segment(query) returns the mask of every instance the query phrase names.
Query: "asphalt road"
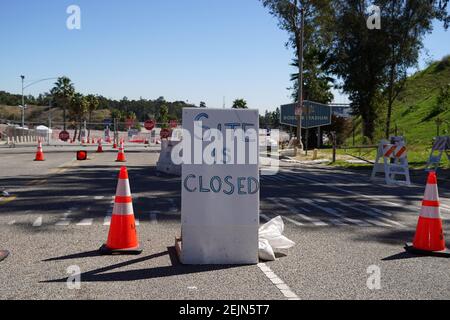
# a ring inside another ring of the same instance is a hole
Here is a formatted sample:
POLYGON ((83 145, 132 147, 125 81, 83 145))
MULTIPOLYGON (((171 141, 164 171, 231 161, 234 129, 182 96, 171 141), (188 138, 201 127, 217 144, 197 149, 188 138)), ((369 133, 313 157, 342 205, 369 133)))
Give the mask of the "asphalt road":
MULTIPOLYGON (((99 256, 96 251, 106 240, 113 199, 120 165, 114 162, 117 152, 106 146, 103 154, 89 153, 90 161, 76 162, 74 158, 77 147, 44 147, 47 162, 33 162, 35 148, 0 149, 0 183, 13 197, 0 199, 0 249, 8 249, 12 254, 0 264, 0 299, 450 299, 450 259, 414 256, 404 253, 403 243, 412 240, 423 194, 425 180, 411 187, 391 187, 370 183, 366 173, 347 172, 324 167, 284 164, 277 176, 261 176, 261 223, 280 214, 286 224, 285 235, 297 243, 276 261, 252 266, 183 266, 178 263, 174 249, 174 238, 180 234, 180 178, 157 175, 154 166, 158 156, 157 148, 127 147, 127 160, 139 238, 144 252, 138 256, 99 256), (368 269, 371 265, 379 267, 381 272, 381 288, 373 291, 367 287, 368 269), (74 266, 81 270, 81 289, 69 289, 67 285, 68 269, 74 266)), ((448 244, 450 237, 450 190, 441 188, 442 212, 448 244)))

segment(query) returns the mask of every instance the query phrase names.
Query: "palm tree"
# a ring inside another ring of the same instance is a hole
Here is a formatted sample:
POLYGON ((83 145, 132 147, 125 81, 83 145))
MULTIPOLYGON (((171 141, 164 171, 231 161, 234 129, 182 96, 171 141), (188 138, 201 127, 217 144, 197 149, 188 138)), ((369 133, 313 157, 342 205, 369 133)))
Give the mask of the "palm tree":
POLYGON ((233 104, 232 108, 235 109, 248 109, 246 100, 242 99, 236 99, 233 103, 233 104))
POLYGON ((134 124, 137 118, 136 114, 134 113, 136 112, 130 111, 129 111, 127 115, 127 120, 129 120, 131 124, 134 124))
POLYGON ((74 85, 68 77, 63 76, 63 77, 58 78, 50 92, 55 100, 59 106, 63 108, 63 112, 64 130, 66 130, 66 110, 72 99, 75 93, 74 85))
MULTIPOLYGON (((78 125, 79 131, 78 136, 78 140, 80 140, 81 136, 81 131, 82 123, 85 118, 86 114, 88 110, 88 103, 87 99, 83 95, 79 93, 75 93, 72 99, 71 98, 70 108, 73 115, 75 115, 75 116, 78 121, 78 125)), ((76 137, 76 133, 75 131, 75 135, 76 137)))
MULTIPOLYGON (((94 111, 98 108, 99 104, 99 100, 97 96, 93 95, 87 95, 86 98, 88 105, 87 107, 88 111, 88 120, 90 127, 91 125, 92 119, 92 115, 94 111)), ((89 126, 88 135, 88 139, 90 139, 91 126, 90 128, 89 126)))

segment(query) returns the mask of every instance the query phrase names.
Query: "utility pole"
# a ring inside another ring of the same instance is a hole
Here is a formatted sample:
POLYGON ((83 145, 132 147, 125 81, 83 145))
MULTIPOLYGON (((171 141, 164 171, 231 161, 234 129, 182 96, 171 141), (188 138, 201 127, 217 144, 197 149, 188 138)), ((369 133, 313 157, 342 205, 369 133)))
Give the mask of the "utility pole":
POLYGON ((50 98, 49 103, 49 118, 48 122, 49 120, 48 130, 49 128, 48 133, 48 146, 50 146, 50 139, 51 137, 50 132, 52 125, 52 115, 51 111, 52 105, 52 101, 50 98))
MULTIPOLYGON (((297 115, 297 131, 298 147, 303 151, 302 134, 302 128, 301 124, 303 109, 303 66, 304 44, 304 8, 302 7, 300 11, 301 15, 300 37, 298 45, 299 46, 298 51, 299 54, 298 59, 298 66, 299 70, 298 81, 298 105, 299 111, 297 115)), ((297 10, 297 0, 294 4, 295 6, 295 10, 297 10)))
POLYGON ((25 76, 23 75, 19 76, 21 77, 22 83, 22 109, 21 107, 22 111, 22 119, 21 121, 22 125, 22 129, 24 129, 24 125, 25 111, 24 93, 24 82, 25 76))

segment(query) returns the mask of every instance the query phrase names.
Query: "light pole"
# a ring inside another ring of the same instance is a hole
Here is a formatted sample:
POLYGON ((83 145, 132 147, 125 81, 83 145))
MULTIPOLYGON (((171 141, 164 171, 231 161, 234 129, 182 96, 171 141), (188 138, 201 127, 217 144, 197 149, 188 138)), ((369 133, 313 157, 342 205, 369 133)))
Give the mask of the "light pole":
POLYGON ((25 105, 24 90, 38 83, 45 81, 58 79, 57 77, 47 78, 42 79, 35 81, 32 82, 25 86, 25 76, 23 75, 21 75, 22 87, 22 105, 20 106, 22 109, 22 128, 24 128, 25 120, 25 111, 26 107, 25 105))
POLYGON ((23 75, 21 75, 22 89, 22 105, 21 103, 22 114, 21 121, 22 125, 22 129, 24 128, 25 116, 25 110, 24 93, 24 82, 25 76, 23 75))
POLYGON ((298 109, 299 107, 297 122, 297 131, 298 145, 303 151, 302 135, 301 131, 302 127, 301 124, 303 109, 303 67, 304 43, 303 45, 304 39, 304 8, 302 7, 300 12, 301 14, 301 27, 298 52, 299 52, 298 61, 299 72, 298 81, 298 109))

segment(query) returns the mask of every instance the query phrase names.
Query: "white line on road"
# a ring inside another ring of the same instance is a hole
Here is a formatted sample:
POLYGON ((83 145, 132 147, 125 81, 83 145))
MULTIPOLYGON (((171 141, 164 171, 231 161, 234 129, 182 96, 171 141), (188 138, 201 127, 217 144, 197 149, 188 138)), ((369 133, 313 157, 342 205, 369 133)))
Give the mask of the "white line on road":
POLYGON ((104 199, 104 196, 95 196, 94 199, 96 200, 100 200, 104 199))
MULTIPOLYGON (((292 213, 293 213, 297 216, 309 222, 310 222, 316 226, 328 226, 328 224, 320 220, 315 218, 309 217, 300 213, 294 208, 293 207, 282 204, 281 202, 275 199, 271 198, 271 201, 282 207, 283 207, 292 213)), ((293 199, 289 198, 280 198, 280 200, 286 201, 290 201, 293 199)))
POLYGON ((81 220, 78 224, 77 222, 77 226, 91 226, 93 224, 93 220, 95 219, 89 218, 81 220))
POLYGON ((265 263, 259 263, 258 266, 259 268, 266 276, 277 288, 284 296, 286 298, 290 300, 299 300, 299 298, 282 279, 277 276, 265 263))
POLYGON ((104 218, 104 222, 103 225, 105 226, 109 226, 111 222, 111 216, 107 216, 104 218))
POLYGON ((63 218, 65 219, 62 219, 55 224, 57 226, 66 226, 70 225, 71 221, 71 219, 63 218))
POLYGON ((42 216, 40 217, 38 217, 34 222, 32 225, 34 227, 38 227, 42 226, 42 220, 43 220, 42 216))

